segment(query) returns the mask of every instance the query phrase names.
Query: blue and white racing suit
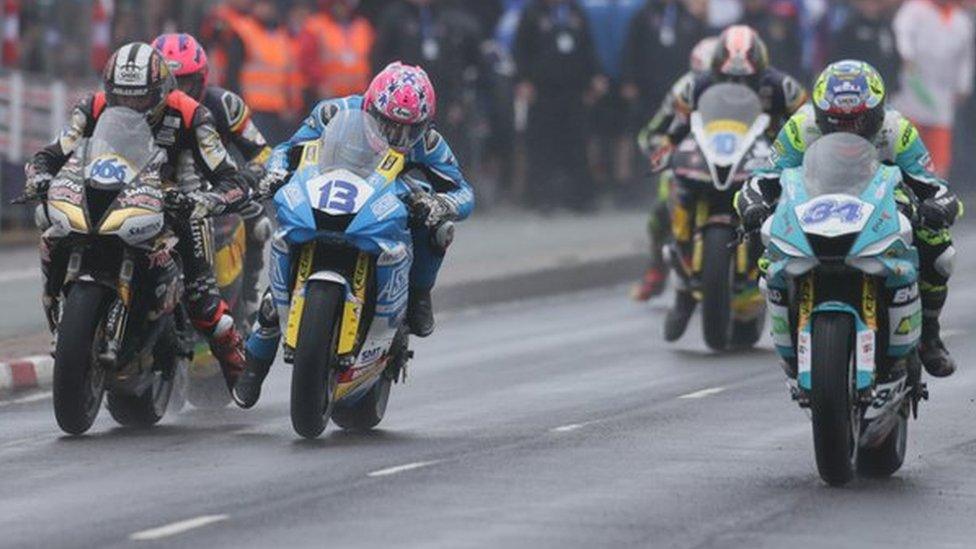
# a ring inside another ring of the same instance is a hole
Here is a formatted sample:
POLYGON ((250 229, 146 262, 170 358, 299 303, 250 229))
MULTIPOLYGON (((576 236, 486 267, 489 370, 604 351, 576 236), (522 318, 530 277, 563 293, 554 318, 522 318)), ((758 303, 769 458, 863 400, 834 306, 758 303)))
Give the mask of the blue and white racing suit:
MULTIPOLYGON (((454 203, 458 222, 468 217, 473 211, 475 200, 472 188, 464 176, 457 160, 446 140, 432 127, 407 155, 405 171, 420 170, 438 195, 454 203)), ((279 344, 281 335, 278 313, 279 307, 287 307, 290 302, 291 251, 289 245, 277 234, 272 242, 270 268, 270 289, 262 300, 256 328, 246 343, 248 354, 259 361, 273 361, 279 344)), ((362 109, 363 97, 358 94, 342 98, 322 101, 316 106, 291 138, 275 147, 267 164, 268 171, 289 171, 289 151, 302 143, 318 139, 331 119, 341 110, 362 109)), ((434 286, 444 255, 433 247, 428 228, 412 228, 414 256, 410 277, 410 288, 429 290, 434 286)))

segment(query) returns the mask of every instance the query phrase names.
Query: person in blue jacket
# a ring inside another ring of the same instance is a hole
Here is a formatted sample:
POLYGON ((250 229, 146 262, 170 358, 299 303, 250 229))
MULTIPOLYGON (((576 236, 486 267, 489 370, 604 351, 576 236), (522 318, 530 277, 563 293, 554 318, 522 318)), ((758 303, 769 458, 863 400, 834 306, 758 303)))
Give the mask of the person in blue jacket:
MULTIPOLYGON (((406 171, 419 170, 437 193, 423 197, 421 203, 412 205, 414 260, 410 276, 407 322, 412 334, 425 338, 433 332, 434 322, 431 294, 448 242, 435 243, 431 233, 446 221, 464 220, 474 209, 475 197, 450 146, 432 125, 436 109, 436 93, 428 75, 422 68, 394 62, 376 76, 363 96, 357 95, 323 101, 318 104, 291 138, 275 148, 268 162, 268 173, 259 186, 259 192, 267 197, 290 178, 289 151, 302 143, 319 138, 331 119, 340 111, 359 108, 373 116, 391 147, 407 155, 406 171)), ((234 390, 234 400, 241 407, 250 408, 258 401, 262 384, 276 355, 281 336, 277 307, 288 304, 290 296, 286 283, 291 262, 289 246, 277 238, 272 242, 270 287, 262 299, 256 328, 247 341, 246 350, 247 368, 234 390)))

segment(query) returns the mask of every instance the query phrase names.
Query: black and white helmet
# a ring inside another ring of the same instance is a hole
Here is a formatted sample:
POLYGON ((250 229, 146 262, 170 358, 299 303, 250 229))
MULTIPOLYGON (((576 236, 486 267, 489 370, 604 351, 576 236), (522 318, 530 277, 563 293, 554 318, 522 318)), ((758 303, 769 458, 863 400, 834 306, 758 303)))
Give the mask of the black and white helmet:
POLYGON ((108 106, 123 106, 148 115, 150 119, 156 118, 163 110, 167 96, 176 88, 176 81, 161 53, 148 44, 141 42, 132 42, 121 47, 112 56, 106 66, 103 77, 103 82, 108 106))

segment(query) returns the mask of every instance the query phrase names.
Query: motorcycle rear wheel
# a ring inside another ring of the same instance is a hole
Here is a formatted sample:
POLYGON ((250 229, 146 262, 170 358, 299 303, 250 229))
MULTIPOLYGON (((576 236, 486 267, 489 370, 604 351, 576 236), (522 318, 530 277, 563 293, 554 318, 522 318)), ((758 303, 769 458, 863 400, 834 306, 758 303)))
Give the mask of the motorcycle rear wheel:
POLYGON ((363 431, 371 429, 380 423, 384 416, 392 385, 392 381, 381 375, 380 379, 375 383, 373 387, 354 404, 347 407, 337 407, 332 414, 332 421, 344 430, 363 431))
POLYGON ((906 452, 908 424, 908 407, 899 413, 898 423, 878 446, 871 448, 860 448, 858 452, 857 464, 859 473, 866 476, 875 477, 887 477, 892 475, 900 469, 903 464, 906 452))
POLYGON ((810 399, 815 453, 819 474, 824 481, 833 486, 844 485, 854 477, 860 430, 860 406, 856 400, 853 362, 853 318, 845 313, 826 312, 815 315, 812 320, 811 355, 811 384, 810 399))
POLYGON ((310 281, 306 289, 304 308, 294 357, 291 390, 291 419, 294 430, 302 437, 312 439, 318 437, 324 430, 332 411, 336 379, 335 349, 338 338, 340 307, 344 301, 344 288, 334 283, 310 281))
POLYGON ((177 380, 182 366, 179 352, 179 339, 171 322, 153 349, 153 361, 152 382, 141 394, 133 395, 110 390, 108 394, 108 409, 114 420, 122 426, 144 428, 153 426, 160 421, 167 411, 176 390, 177 380))
POLYGON ((68 434, 79 435, 89 430, 97 416, 104 394, 105 376, 103 371, 97 364, 95 342, 101 339, 98 334, 103 321, 104 308, 108 295, 108 289, 93 283, 76 283, 68 292, 59 326, 59 334, 56 347, 53 376, 53 395, 55 418, 60 428, 68 434))
POLYGON ((129 395, 109 390, 107 406, 114 420, 121 425, 129 427, 149 427, 159 422, 165 415, 174 386, 173 380, 165 380, 161 372, 154 372, 154 378, 152 384, 139 395, 129 395))

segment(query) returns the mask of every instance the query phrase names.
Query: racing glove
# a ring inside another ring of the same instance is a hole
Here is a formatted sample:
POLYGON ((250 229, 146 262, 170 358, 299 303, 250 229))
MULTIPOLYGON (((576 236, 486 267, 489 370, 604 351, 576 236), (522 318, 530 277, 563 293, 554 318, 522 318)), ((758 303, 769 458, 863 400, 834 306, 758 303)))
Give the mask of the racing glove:
POLYGON ((752 232, 758 230, 771 213, 770 208, 765 203, 760 201, 745 205, 740 213, 741 222, 743 229, 747 232, 752 232))
POLYGON ((412 227, 421 227, 436 228, 445 222, 457 220, 458 215, 457 206, 450 198, 441 193, 417 193, 412 196, 410 206, 412 227))
POLYGON ((658 142, 653 144, 653 148, 649 158, 652 171, 656 173, 666 169, 669 164, 675 148, 670 138, 666 136, 662 136, 658 142))
POLYGON ((31 198, 41 196, 47 193, 53 178, 51 174, 37 169, 32 163, 28 163, 25 167, 26 182, 24 188, 24 195, 31 198))
POLYGON ((221 213, 224 205, 215 193, 196 191, 185 193, 171 188, 165 195, 165 201, 166 209, 183 218, 193 221, 197 221, 221 213))
POLYGON ((269 198, 273 196, 286 182, 289 175, 288 171, 280 168, 276 168, 267 171, 257 184, 256 190, 260 199, 269 198))
POLYGON ((949 227, 954 223, 960 212, 960 204, 957 198, 951 193, 945 193, 940 196, 926 199, 921 203, 918 210, 921 223, 924 227, 937 230, 949 227))

